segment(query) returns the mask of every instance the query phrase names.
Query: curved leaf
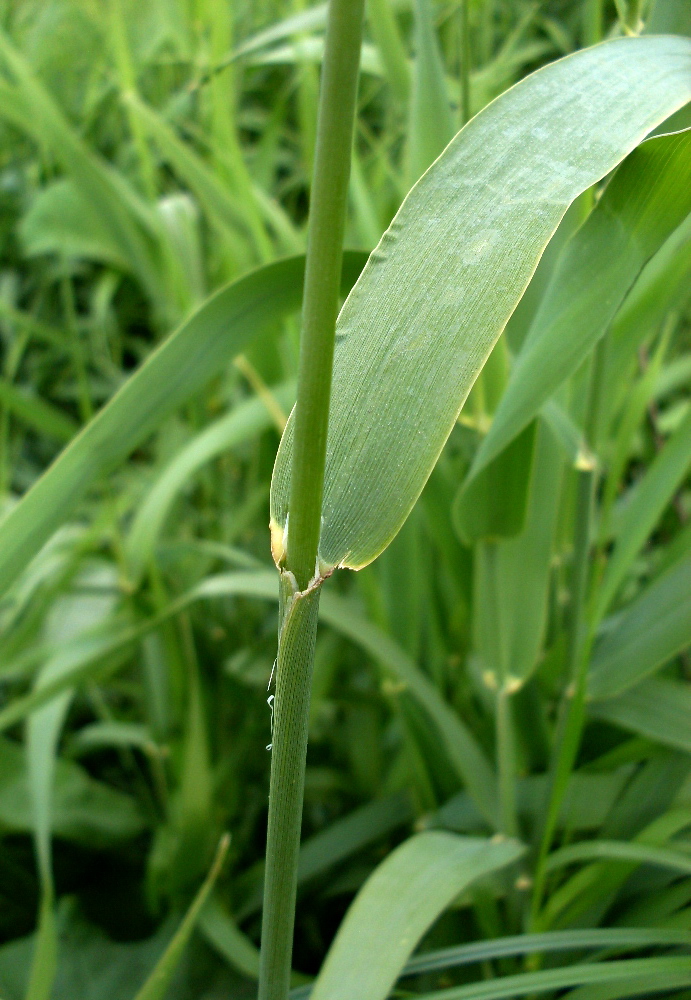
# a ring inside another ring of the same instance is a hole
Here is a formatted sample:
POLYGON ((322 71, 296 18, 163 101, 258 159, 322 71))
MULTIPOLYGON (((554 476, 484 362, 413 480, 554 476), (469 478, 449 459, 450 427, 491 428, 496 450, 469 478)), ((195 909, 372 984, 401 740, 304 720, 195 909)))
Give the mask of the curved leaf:
POLYGON ((492 841, 472 839, 436 831, 421 833, 411 838, 391 853, 367 881, 349 909, 326 959, 311 995, 313 1000, 385 1000, 412 950, 431 924, 459 893, 475 880, 511 863, 521 856, 524 848, 514 840, 492 841))
MULTIPOLYGON (((357 569, 371 562, 394 538, 419 495, 454 424, 470 388, 530 280, 543 251, 571 202, 618 164, 658 123, 691 98, 691 41, 675 38, 622 38, 576 53, 535 73, 498 98, 467 125, 411 191, 343 307, 338 323, 319 558, 325 571, 337 565, 357 569)), ((292 420, 279 448, 272 486, 272 517, 277 544, 281 542, 288 512, 292 442, 292 420)))

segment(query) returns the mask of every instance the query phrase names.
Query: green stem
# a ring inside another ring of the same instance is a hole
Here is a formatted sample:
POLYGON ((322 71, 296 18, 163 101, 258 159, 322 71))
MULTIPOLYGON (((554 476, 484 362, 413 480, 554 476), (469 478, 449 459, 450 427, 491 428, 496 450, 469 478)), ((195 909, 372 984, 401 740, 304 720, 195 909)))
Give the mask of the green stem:
POLYGON ((319 540, 334 345, 353 131, 364 0, 331 0, 324 56, 311 202, 303 306, 303 324, 295 416, 287 564, 301 589, 305 589, 314 574, 319 540))
POLYGON ((284 573, 282 581, 282 607, 288 607, 280 634, 273 716, 271 773, 258 1000, 286 1000, 289 991, 305 769, 309 716, 311 684, 320 590, 297 596, 291 593, 289 578, 284 573))
POLYGON ((496 728, 500 813, 500 832, 508 836, 516 836, 518 831, 516 792, 516 761, 510 691, 504 686, 498 691, 496 709, 496 728))
POLYGON ((287 1000, 290 978, 311 686, 321 581, 316 573, 324 477, 333 358, 361 42, 364 0, 330 0, 322 75, 311 202, 303 307, 303 321, 294 432, 287 569, 282 571, 279 638, 273 720, 272 753, 258 1000, 287 1000))
MULTIPOLYGON (((536 869, 532 905, 532 924, 536 927, 545 885, 546 873, 545 866, 564 799, 569 778, 577 757, 585 719, 585 704, 587 685, 587 672, 594 632, 592 615, 587 615, 587 602, 593 510, 597 473, 596 468, 578 471, 574 543, 574 558, 571 586, 571 603, 566 655, 567 685, 560 708, 549 786, 549 795, 536 869)), ((584 432, 587 444, 594 450, 597 446, 599 417, 601 406, 602 378, 605 362, 606 340, 598 341, 592 360, 584 432)))

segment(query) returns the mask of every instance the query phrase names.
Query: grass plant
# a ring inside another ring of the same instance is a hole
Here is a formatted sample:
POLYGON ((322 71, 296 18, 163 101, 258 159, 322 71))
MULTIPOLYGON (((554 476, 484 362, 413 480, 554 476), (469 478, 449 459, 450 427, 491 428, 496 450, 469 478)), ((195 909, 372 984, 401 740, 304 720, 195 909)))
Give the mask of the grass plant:
POLYGON ((8 0, 0 5, 0 716, 0 996, 5 1000, 244 1000, 326 1000, 691 997, 691 281, 691 19, 687 0, 368 0, 135 3, 131 0, 8 0))

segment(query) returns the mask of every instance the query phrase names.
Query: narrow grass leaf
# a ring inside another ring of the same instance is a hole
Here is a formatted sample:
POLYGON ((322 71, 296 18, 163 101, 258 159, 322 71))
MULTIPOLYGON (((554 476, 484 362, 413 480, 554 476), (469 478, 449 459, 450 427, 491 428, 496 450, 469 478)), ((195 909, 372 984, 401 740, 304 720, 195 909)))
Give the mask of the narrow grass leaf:
MULTIPOLYGON (((527 499, 527 514, 522 532, 515 537, 480 546, 476 553, 476 591, 477 605, 474 610, 476 646, 485 667, 493 672, 501 684, 511 689, 528 678, 536 667, 543 642, 548 613, 548 593, 552 562, 553 543, 558 515, 562 458, 551 431, 543 425, 539 427, 535 449, 536 454, 527 499)), ((524 436, 525 430, 502 454, 499 460, 485 470, 492 478, 524 436)), ((511 500, 510 481, 496 483, 496 491, 506 491, 506 503, 511 500)), ((481 485, 485 480, 484 472, 474 482, 481 485)), ((475 494, 472 488, 463 502, 475 494)))
POLYGON ((405 106, 410 92, 410 71, 406 54, 390 0, 368 0, 367 7, 369 25, 374 39, 378 47, 384 71, 396 99, 401 105, 405 106))
MULTIPOLYGON (((305 257, 299 256, 278 261, 253 271, 217 292, 185 323, 158 348, 74 440, 0 524, 0 593, 6 589, 71 512, 92 484, 123 460, 172 412, 202 388, 235 355, 269 324, 300 308, 305 257)), ((353 283, 366 256, 359 252, 345 254, 343 283, 346 289, 353 283)))
POLYGON ((588 690, 591 698, 597 700, 613 697, 628 690, 691 643, 691 557, 682 559, 667 570, 611 621, 606 621, 601 638, 595 646, 588 681, 588 690))
POLYGON ((645 844, 600 840, 584 841, 561 848, 551 854, 547 861, 546 870, 554 871, 564 866, 581 862, 604 861, 613 861, 638 864, 647 864, 665 867, 684 874, 691 874, 691 855, 667 848, 652 847, 645 844))
POLYGON ((621 1000, 625 997, 638 995, 643 991, 663 992, 673 988, 691 985, 691 958, 684 956, 674 957, 635 959, 610 962, 586 963, 572 966, 496 978, 489 981, 418 995, 418 1000, 503 1000, 594 983, 598 988, 607 984, 616 984, 616 997, 621 1000))
MULTIPOLYGON (((134 582, 138 581, 152 557, 167 516, 178 494, 203 465, 242 442, 256 436, 273 426, 272 416, 262 399, 251 399, 212 423, 185 445, 171 460, 157 477, 138 507, 126 540, 125 547, 130 578, 134 582)), ((275 398, 281 407, 289 407, 294 399, 294 385, 274 389, 275 398)))
POLYGON ((4 378, 0 378, 0 402, 19 419, 30 427, 49 437, 64 443, 70 440, 78 432, 78 425, 70 416, 51 404, 37 396, 24 391, 4 378))
POLYGON ((36 936, 29 975, 29 980, 25 1000, 50 1000, 54 981, 57 970, 58 941, 52 884, 43 887, 41 898, 36 936))
MULTIPOLYGON (((338 324, 319 560, 324 571, 337 565, 358 569, 375 559, 399 530, 424 486, 473 383, 530 280, 545 247, 572 201, 622 161, 655 125, 691 98, 691 40, 668 38, 628 38, 607 42, 547 66, 502 95, 468 124, 411 191, 343 307, 338 324)), ((272 482, 272 520, 278 541, 286 527, 293 433, 290 420, 281 443, 272 482)))
POLYGON ((415 975, 452 968, 476 962, 491 961, 503 957, 587 949, 600 949, 629 951, 636 949, 646 950, 655 945, 661 946, 686 945, 691 944, 691 932, 684 929, 626 927, 622 928, 591 928, 518 935, 492 940, 475 942, 415 956, 406 964, 404 975, 415 975))
POLYGON ((657 330, 670 311, 681 309, 691 296, 691 215, 668 239, 663 246, 648 263, 614 319, 609 332, 603 381, 612 397, 605 399, 606 409, 615 414, 627 394, 628 386, 621 375, 635 359, 637 350, 651 332, 657 330))
POLYGON ((258 949, 240 929, 224 908, 219 898, 212 894, 200 912, 197 925, 200 933, 230 965, 251 979, 258 979, 260 957, 258 949))
POLYGON ((597 595, 596 618, 601 618, 607 611, 631 566, 662 514, 686 476, 691 460, 691 410, 640 480, 632 489, 632 494, 619 521, 614 550, 609 560, 597 595))
POLYGON ((454 502, 452 514, 455 527, 461 539, 469 546, 479 540, 495 541, 520 534, 525 524, 533 463, 537 423, 534 419, 514 438, 497 459, 476 476, 462 485, 454 502))
POLYGON ((162 1000, 198 920, 200 913, 208 898, 218 877, 230 843, 230 837, 226 834, 221 840, 212 866, 206 879, 199 890, 190 907, 173 937, 145 983, 136 995, 135 1000, 162 1000))
MULTIPOLYGON (((402 826, 412 821, 413 813, 409 796, 399 794, 376 800, 360 807, 306 840, 301 844, 298 868, 298 885, 302 884, 323 874, 338 864, 402 826)), ((254 888, 237 911, 238 920, 242 920, 261 909, 263 894, 263 863, 257 864, 254 888)))
POLYGON ((230 239, 232 250, 242 259, 242 251, 237 234, 244 234, 248 239, 253 237, 252 228, 248 226, 246 211, 213 171, 188 144, 182 141, 164 119, 140 100, 136 95, 130 93, 124 97, 127 106, 140 124, 151 137, 175 172, 197 198, 204 211, 209 222, 222 236, 230 239))
POLYGON ((312 1000, 349 1000, 356 996, 362 1000, 385 1000, 412 950, 431 924, 459 893, 478 879, 517 860, 523 852, 522 845, 510 840, 498 842, 468 839, 441 832, 425 832, 411 838, 390 854, 367 881, 352 904, 336 936, 311 994, 312 1000))

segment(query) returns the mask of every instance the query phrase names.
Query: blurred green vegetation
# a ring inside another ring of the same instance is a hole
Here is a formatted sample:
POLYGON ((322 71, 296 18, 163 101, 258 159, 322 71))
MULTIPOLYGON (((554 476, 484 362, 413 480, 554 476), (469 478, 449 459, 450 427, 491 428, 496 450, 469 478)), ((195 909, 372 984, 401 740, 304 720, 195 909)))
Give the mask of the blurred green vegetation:
MULTIPOLYGON (((166 998, 254 996, 271 736, 267 688, 275 655, 277 618, 268 531, 268 488, 279 436, 293 400, 300 323, 293 301, 142 441, 128 459, 105 469, 29 565, 9 567, 14 581, 0 601, 0 936, 0 994, 4 1000, 132 1000, 209 871, 223 831, 231 833, 229 854, 166 998), (33 954, 40 910, 45 966, 33 954)), ((326 6, 291 0, 0 0, 0 495, 7 512, 165 337, 191 317, 209 295, 259 265, 303 253, 326 6)), ((501 719, 509 726, 517 834, 536 847, 542 834, 544 787, 565 679, 574 589, 574 517, 579 471, 591 461, 582 436, 587 363, 558 391, 555 409, 539 422, 526 529, 501 542, 469 539, 456 496, 501 397, 512 355, 518 352, 562 245, 594 203, 589 195, 570 210, 473 393, 413 514, 388 550, 371 567, 329 581, 316 653, 294 965, 301 975, 315 976, 349 903, 373 870, 412 831, 435 827, 473 834, 494 832, 467 793, 448 745, 459 719, 501 772, 501 719), (504 671, 516 679, 506 698, 496 696, 504 671)), ((557 825, 557 842, 634 841, 691 858, 691 479, 691 220, 687 219, 647 266, 608 332, 596 450, 599 480, 590 576, 598 585, 620 540, 642 536, 624 560, 593 654, 586 730, 557 825)), ((345 246, 370 252, 411 186, 464 121, 528 72, 603 37, 636 29, 691 35, 691 8, 685 0, 619 0, 369 0, 345 246)), ((537 931, 655 927, 691 932, 691 876, 678 868, 594 858, 576 876, 554 867, 537 931)), ((510 881, 488 878, 458 898, 425 938, 425 950, 520 933, 530 928, 530 871, 522 867, 510 881)), ((423 990, 531 968, 519 954, 452 969, 422 970, 406 984, 423 990)), ((366 256, 351 254, 345 284, 352 283, 366 256)), ((672 126, 691 124, 687 110, 672 126)))

